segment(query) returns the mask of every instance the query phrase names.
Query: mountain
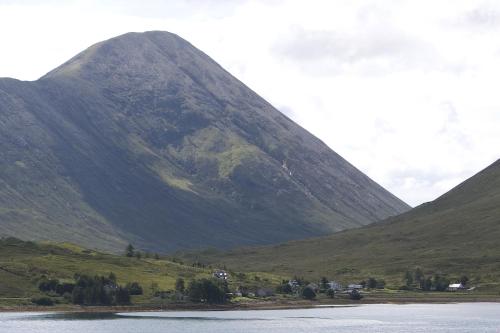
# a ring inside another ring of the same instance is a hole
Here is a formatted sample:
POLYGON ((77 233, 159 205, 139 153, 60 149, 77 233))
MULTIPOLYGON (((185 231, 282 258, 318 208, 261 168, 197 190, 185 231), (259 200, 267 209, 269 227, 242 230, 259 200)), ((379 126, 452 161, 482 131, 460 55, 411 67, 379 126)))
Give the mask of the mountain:
POLYGON ((265 244, 326 234, 371 223, 406 211, 409 207, 358 170, 316 138, 282 114, 198 49, 173 33, 155 32, 129 33, 94 45, 36 81, 26 82, 5 78, 0 81, 0 234, 35 240, 44 239, 74 242, 85 246, 114 251, 123 249, 129 241, 140 248, 159 251, 206 247, 228 248, 240 245, 265 244))
POLYGON ((343 231, 327 237, 291 242, 273 246, 235 250, 225 253, 200 253, 189 257, 210 263, 222 263, 233 269, 240 269, 250 271, 267 271, 292 276, 296 274, 315 278, 325 276, 342 280, 365 279, 370 276, 383 277, 396 284, 401 282, 405 271, 419 266, 429 274, 439 272, 457 277, 465 273, 476 282, 489 283, 500 291, 500 206, 500 159, 492 165, 434 201, 420 206, 408 212, 380 223, 352 230, 343 231))

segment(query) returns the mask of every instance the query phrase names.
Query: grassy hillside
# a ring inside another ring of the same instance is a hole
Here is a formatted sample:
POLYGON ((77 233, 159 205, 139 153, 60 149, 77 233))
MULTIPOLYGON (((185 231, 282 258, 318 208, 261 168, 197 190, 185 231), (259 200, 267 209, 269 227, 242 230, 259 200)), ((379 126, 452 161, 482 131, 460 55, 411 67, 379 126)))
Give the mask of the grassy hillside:
POLYGON ((343 281, 363 280, 370 276, 385 278, 388 283, 401 286, 404 271, 420 266, 426 274, 443 273, 453 279, 465 274, 471 278, 474 284, 489 288, 500 289, 500 160, 431 203, 424 204, 407 213, 380 223, 357 229, 345 231, 326 237, 290 242, 274 246, 239 249, 228 252, 209 251, 189 256, 205 262, 223 264, 235 269, 246 269, 314 278, 325 276, 343 281))
MULTIPOLYGON (((144 290, 144 295, 135 297, 134 303, 147 302, 151 299, 152 292, 151 287, 153 283, 157 284, 158 290, 165 291, 175 290, 175 282, 178 277, 185 279, 186 286, 192 280, 211 276, 214 269, 194 267, 165 259, 131 258, 87 250, 72 244, 61 244, 25 242, 12 238, 0 239, 0 305, 11 305, 27 303, 32 296, 40 294, 38 287, 38 282, 43 275, 50 279, 57 279, 63 282, 73 282, 74 274, 98 275, 107 276, 112 272, 117 276, 117 283, 124 285, 129 282, 139 282, 144 290)), ((279 277, 261 272, 257 282, 254 274, 240 275, 231 273, 230 288, 234 289, 240 284, 252 287, 271 285, 278 283, 279 277)))
POLYGON ((178 36, 165 32, 128 33, 94 45, 40 79, 32 82, 0 78, 0 235, 36 240, 70 241, 87 247, 110 251, 121 250, 129 241, 141 248, 163 252, 178 249, 207 247, 230 248, 237 246, 266 244, 321 235, 374 222, 407 210, 407 205, 377 184, 312 135, 286 117, 202 52, 178 36))

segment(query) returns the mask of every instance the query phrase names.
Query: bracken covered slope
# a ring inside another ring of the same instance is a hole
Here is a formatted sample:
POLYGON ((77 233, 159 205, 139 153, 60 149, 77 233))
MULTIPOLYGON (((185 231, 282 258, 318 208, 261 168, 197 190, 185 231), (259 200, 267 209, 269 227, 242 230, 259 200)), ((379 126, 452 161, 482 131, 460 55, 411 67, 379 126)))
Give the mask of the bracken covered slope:
POLYGON ((347 281, 355 279, 364 279, 369 276, 382 277, 400 284, 405 270, 420 267, 427 273, 442 273, 457 277, 465 273, 477 283, 494 283, 496 290, 500 288, 500 160, 434 201, 420 206, 406 213, 383 222, 352 230, 347 230, 330 236, 291 242, 273 246, 242 249, 224 253, 204 253, 193 255, 196 259, 210 263, 222 263, 234 269, 275 272, 292 276, 296 274, 312 277, 327 276, 347 281))
POLYGON ((0 78, 0 235, 10 235, 26 239, 48 239, 68 241, 107 250, 121 249, 129 241, 142 248, 161 251, 211 246, 225 248, 241 245, 264 244, 325 234, 374 222, 406 211, 409 207, 348 163, 319 140, 286 117, 232 76, 206 55, 178 36, 165 32, 130 33, 96 44, 36 81, 26 82, 0 78))

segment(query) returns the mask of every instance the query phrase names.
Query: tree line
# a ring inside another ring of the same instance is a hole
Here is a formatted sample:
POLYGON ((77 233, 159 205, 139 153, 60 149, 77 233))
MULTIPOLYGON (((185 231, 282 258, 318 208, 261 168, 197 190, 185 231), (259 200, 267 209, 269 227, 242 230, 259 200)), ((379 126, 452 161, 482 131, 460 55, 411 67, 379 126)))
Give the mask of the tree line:
MULTIPOLYGON (((405 290, 410 290, 419 289, 423 291, 446 291, 451 282, 451 280, 442 274, 436 273, 432 275, 425 275, 423 271, 419 266, 413 270, 407 270, 404 275, 403 281, 404 285, 399 288, 405 290)), ((468 285, 469 279, 466 275, 462 275, 458 281, 464 286, 468 285)))
MULTIPOLYGON (((139 295, 143 293, 142 288, 138 282, 132 282, 124 286, 117 284, 115 273, 111 273, 107 276, 98 276, 100 275, 91 276, 84 274, 75 274, 74 279, 74 283, 61 282, 56 279, 51 279, 43 278, 38 285, 39 290, 50 295, 62 296, 68 301, 73 304, 84 305, 127 305, 131 303, 130 295, 139 295)), ((42 305, 52 305, 53 301, 50 298, 44 297, 33 299, 34 303, 42 305)))

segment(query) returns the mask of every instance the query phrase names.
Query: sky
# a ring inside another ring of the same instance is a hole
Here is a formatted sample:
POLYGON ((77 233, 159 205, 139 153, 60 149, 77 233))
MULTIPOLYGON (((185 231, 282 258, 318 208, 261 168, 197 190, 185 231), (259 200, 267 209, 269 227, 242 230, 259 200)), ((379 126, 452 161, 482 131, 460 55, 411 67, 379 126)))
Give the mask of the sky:
POLYGON ((64 1, 0 0, 0 77, 11 77, 23 80, 35 80, 94 43, 131 31, 164 30, 178 34, 203 51, 281 111, 320 139, 367 175, 412 206, 433 200, 500 158, 500 95, 497 84, 500 72, 500 1, 428 0, 409 1, 403 0, 321 0, 298 1, 194 0, 178 1, 140 0, 70 0, 64 1))

